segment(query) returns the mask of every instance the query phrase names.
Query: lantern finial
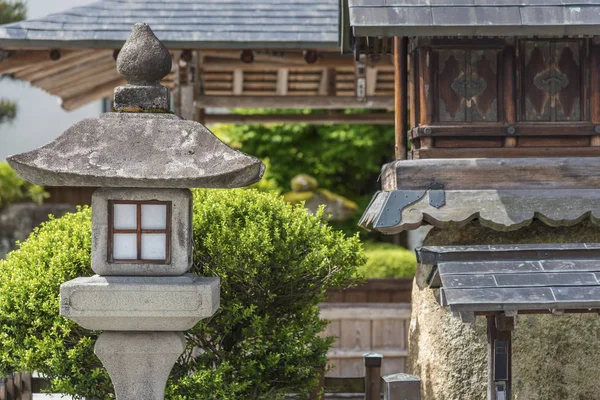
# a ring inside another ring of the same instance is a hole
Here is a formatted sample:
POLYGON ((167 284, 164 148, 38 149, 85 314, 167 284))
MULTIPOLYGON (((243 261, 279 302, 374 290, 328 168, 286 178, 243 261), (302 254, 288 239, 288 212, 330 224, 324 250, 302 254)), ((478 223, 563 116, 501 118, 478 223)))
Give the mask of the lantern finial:
POLYGON ((120 86, 115 89, 115 100, 114 109, 118 111, 133 112, 168 111, 170 102, 169 89, 160 85, 160 80, 171 72, 172 58, 168 50, 159 40, 148 25, 144 23, 136 23, 133 28, 130 36, 119 53, 117 60, 117 70, 128 82, 128 86, 120 86))
POLYGON ((161 79, 167 75, 171 70, 172 64, 172 59, 168 50, 158 39, 154 34, 149 25, 142 23, 136 23, 133 28, 130 36, 119 53, 117 60, 117 70, 127 81, 131 85, 147 86, 150 85, 158 85, 161 79))

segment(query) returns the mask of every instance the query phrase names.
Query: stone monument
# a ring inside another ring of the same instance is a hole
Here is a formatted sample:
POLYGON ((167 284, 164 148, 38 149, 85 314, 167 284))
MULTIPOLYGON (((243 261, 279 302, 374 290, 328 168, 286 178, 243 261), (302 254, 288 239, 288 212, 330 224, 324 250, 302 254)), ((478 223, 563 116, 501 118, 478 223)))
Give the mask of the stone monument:
POLYGON ((61 285, 61 315, 88 329, 103 331, 96 343, 95 352, 110 374, 118 400, 159 400, 164 398, 164 390, 169 373, 186 346, 183 331, 190 329, 201 319, 212 316, 219 307, 219 277, 199 277, 186 273, 192 265, 193 244, 191 187, 228 188, 250 185, 262 177, 264 167, 260 160, 228 147, 201 124, 183 119, 171 113, 169 90, 158 82, 171 71, 171 55, 146 24, 138 23, 117 57, 117 70, 126 78, 128 85, 116 88, 114 110, 97 118, 85 119, 75 124, 56 140, 34 151, 9 157, 9 164, 27 180, 40 185, 100 187, 92 197, 92 268, 98 275, 78 278, 61 285))

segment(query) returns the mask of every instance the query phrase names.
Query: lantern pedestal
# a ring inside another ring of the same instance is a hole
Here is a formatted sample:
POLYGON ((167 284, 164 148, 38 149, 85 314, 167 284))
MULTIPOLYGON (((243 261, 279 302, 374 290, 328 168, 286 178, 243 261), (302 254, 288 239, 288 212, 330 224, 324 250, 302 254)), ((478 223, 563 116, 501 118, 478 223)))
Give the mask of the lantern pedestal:
POLYGON ((164 399, 164 392, 167 380, 173 365, 185 349, 186 343, 183 333, 179 332, 112 332, 108 331, 101 334, 96 343, 94 351, 107 370, 113 383, 117 399, 130 400, 128 399, 160 400, 164 399))

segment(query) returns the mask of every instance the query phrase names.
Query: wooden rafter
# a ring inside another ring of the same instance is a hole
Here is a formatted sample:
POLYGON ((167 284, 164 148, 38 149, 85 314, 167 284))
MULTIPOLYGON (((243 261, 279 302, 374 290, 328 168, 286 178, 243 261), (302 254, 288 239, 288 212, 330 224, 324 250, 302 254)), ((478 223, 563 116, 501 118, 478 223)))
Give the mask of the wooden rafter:
POLYGON ((394 107, 393 98, 385 96, 376 96, 369 98, 362 102, 353 97, 331 96, 259 96, 252 97, 240 96, 209 96, 205 95, 198 98, 198 106, 204 108, 212 107, 231 108, 281 108, 298 109, 302 108, 323 109, 338 109, 359 108, 382 109, 391 109, 394 107))
POLYGON ((257 114, 253 115, 231 114, 206 114, 205 119, 206 123, 252 124, 279 123, 303 123, 316 125, 321 124, 364 124, 393 125, 395 116, 391 113, 375 113, 353 114, 331 113, 325 113, 323 114, 257 114))

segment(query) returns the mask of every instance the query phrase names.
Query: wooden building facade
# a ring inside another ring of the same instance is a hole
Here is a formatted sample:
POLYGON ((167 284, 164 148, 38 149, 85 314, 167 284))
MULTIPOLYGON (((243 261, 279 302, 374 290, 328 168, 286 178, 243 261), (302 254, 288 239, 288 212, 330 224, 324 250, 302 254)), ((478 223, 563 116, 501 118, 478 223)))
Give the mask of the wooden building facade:
MULTIPOLYGON (((581 223, 598 224, 600 212, 600 60, 600 1, 557 0, 541 3, 528 0, 434 0, 342 0, 342 48, 357 58, 377 56, 376 44, 394 37, 396 161, 382 166, 382 190, 375 194, 359 224, 368 229, 393 234, 427 225, 455 233, 477 221, 480 237, 447 237, 446 242, 438 236, 435 246, 418 249, 419 262, 413 301, 417 301, 411 322, 410 343, 419 343, 420 332, 453 332, 452 321, 435 321, 436 325, 419 325, 423 315, 444 306, 464 322, 473 323, 478 315, 487 318, 488 400, 513 399, 512 339, 517 314, 540 314, 599 313, 600 301, 596 243, 557 243, 564 229, 581 223), (500 232, 504 237, 533 223, 551 227, 538 237, 519 238, 509 245, 497 245, 494 239, 481 243, 485 227, 500 232), (438 298, 436 306, 430 303, 429 289, 438 298)), ((431 348, 413 358, 413 367, 423 361, 424 379, 446 379, 430 371, 464 357, 469 345, 460 337, 446 337, 440 333, 431 348), (441 348, 442 358, 426 358, 441 348)), ((460 385, 468 385, 464 379, 448 386, 465 397, 448 393, 449 398, 481 398, 482 393, 460 385)), ((433 388, 438 383, 429 381, 423 385, 429 399, 447 396, 433 388)), ((547 362, 560 362, 547 355, 547 362)))

